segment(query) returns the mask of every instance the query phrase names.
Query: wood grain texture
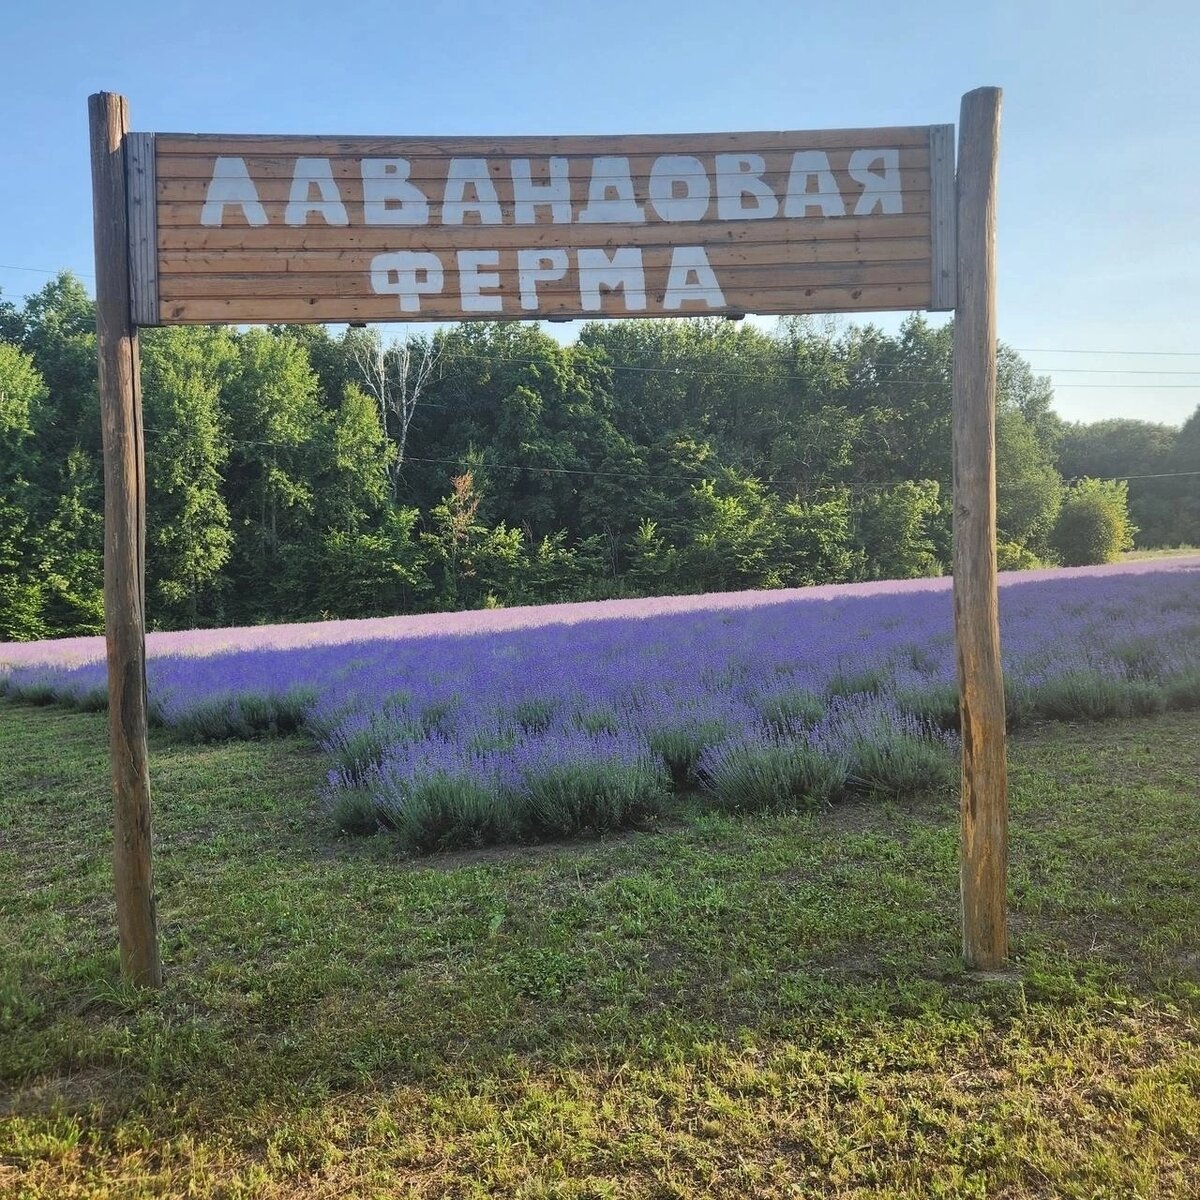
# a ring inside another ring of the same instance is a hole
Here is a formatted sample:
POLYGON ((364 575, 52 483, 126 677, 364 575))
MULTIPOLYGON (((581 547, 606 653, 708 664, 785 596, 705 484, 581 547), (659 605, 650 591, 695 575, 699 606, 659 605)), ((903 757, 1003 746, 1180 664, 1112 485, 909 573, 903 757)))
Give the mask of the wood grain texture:
MULTIPOLYGON (((806 291, 816 287, 927 283, 929 271, 928 260, 902 262, 766 265, 759 263, 712 263, 718 269, 726 297, 733 295, 753 296, 755 288, 765 292, 796 290, 806 291)), ((369 259, 349 264, 344 272, 287 272, 270 280, 273 297, 329 298, 377 298, 369 280, 369 259)), ((162 302, 184 298, 254 297, 262 294, 263 274, 187 274, 166 275, 161 288, 162 302)), ((643 258, 647 298, 662 303, 670 256, 668 250, 644 251, 643 258)), ((580 295, 580 284, 594 281, 604 273, 594 268, 570 269, 563 278, 538 285, 539 296, 580 295)), ((485 295, 497 294, 502 301, 519 299, 518 274, 514 264, 500 255, 498 268, 488 268, 500 282, 485 295)), ((447 290, 457 290, 457 272, 452 255, 446 255, 447 290)))
POLYGON ((980 88, 962 98, 957 185, 958 288, 954 338, 953 395, 954 539, 954 607, 962 737, 961 880, 964 958, 971 969, 995 970, 1007 960, 1007 801, 1004 686, 1001 661, 996 572, 996 500, 995 435, 997 318, 995 284, 997 165, 1001 94, 998 88, 980 88))
POLYGON ((160 322, 381 321, 694 315, 706 312, 793 314, 929 307, 933 291, 931 138, 928 127, 797 132, 517 138, 354 138, 155 135, 155 198, 160 322), (625 306, 621 292, 591 298, 574 252, 564 279, 538 284, 538 308, 526 307, 520 294, 517 250, 623 248, 644 250, 646 305, 625 306), (408 250, 439 255, 444 289, 404 307, 371 270, 375 255, 408 250), (703 247, 721 288, 713 303, 666 307, 669 247, 703 247), (401 181, 426 198, 413 214, 413 192, 407 193, 405 214, 421 224, 390 224, 363 184, 364 159, 400 159, 401 181), (461 293, 456 252, 469 249, 498 251, 500 309, 481 309, 461 293), (232 202, 203 214, 218 157, 238 159, 252 184, 250 208, 232 202), (784 209, 795 154, 820 150, 817 161, 802 164, 833 176, 806 175, 795 188, 815 197, 801 208, 784 209), (534 188, 558 180, 557 208, 541 193, 531 209, 513 177, 527 173, 534 188), (448 187, 452 159, 476 159, 482 183, 448 187), (614 205, 619 197, 638 206, 632 217, 617 207, 604 210, 621 222, 584 220, 596 198, 614 205), (736 203, 771 215, 735 219, 719 193, 740 175, 736 203), (721 154, 757 156, 747 176, 721 154), (858 150, 889 152, 887 167, 875 156, 852 158, 858 150), (837 193, 827 207, 813 194, 819 186, 837 193), (495 204, 485 225, 474 200, 495 204), (445 207, 460 196, 468 205, 461 213, 445 207), (299 197, 314 206, 288 212, 299 197), (328 170, 325 185, 306 178, 328 170), (661 155, 687 156, 664 166, 661 155))
MULTIPOLYGON (((270 303, 270 317, 263 315, 264 302, 256 298, 211 298, 162 301, 162 324, 251 324, 275 321, 290 323, 372 322, 461 319, 462 310, 456 295, 441 297, 423 297, 419 314, 398 313, 394 297, 346 298, 275 298, 270 303)), ((725 308, 715 309, 689 305, 669 315, 744 315, 748 312, 788 314, 915 310, 928 307, 931 292, 927 277, 919 283, 872 287, 817 287, 770 291, 757 290, 746 298, 753 306, 741 307, 727 294, 725 308)), ((621 292, 605 293, 600 311, 583 310, 576 296, 544 304, 535 312, 470 313, 469 319, 508 319, 519 316, 529 319, 545 316, 564 319, 635 317, 662 315, 656 308, 627 312, 621 292)))
MULTIPOLYGON (((289 251, 276 257, 285 263, 294 250, 403 249, 598 247, 666 245, 665 226, 562 225, 480 227, 472 224, 450 230, 437 226, 389 227, 268 226, 252 230, 243 224, 219 228, 195 226, 158 228, 159 253, 176 250, 239 251, 256 252, 289 251)), ((804 221, 752 220, 695 223, 687 226, 688 244, 716 245, 733 242, 818 245, 824 243, 858 242, 902 238, 919 238, 925 242, 925 256, 929 253, 930 221, 928 214, 888 215, 868 217, 809 218, 804 221)), ((669 242, 678 244, 679 238, 671 236, 669 242)))
POLYGON ((728 132, 679 134, 426 137, 249 135, 228 135, 159 133, 159 155, 193 155, 197 154, 356 157, 367 155, 394 157, 507 157, 637 155, 756 152, 800 148, 811 149, 870 148, 881 145, 920 148, 928 146, 928 126, 899 126, 841 130, 728 132))
MULTIPOLYGON (((928 240, 919 238, 782 241, 720 241, 709 247, 710 262, 726 267, 834 264, 855 265, 906 262, 928 263, 928 240)), ((377 246, 364 249, 294 250, 285 255, 261 251, 166 250, 159 253, 162 268, 166 276, 264 274, 303 275, 326 272, 342 273, 369 269, 371 259, 386 248, 377 246)), ((502 270, 506 262, 510 271, 516 259, 516 250, 500 248, 502 270)), ((668 251, 670 247, 647 242, 643 247, 648 258, 668 251)), ((453 248, 426 243, 418 248, 453 256, 453 248)))
MULTIPOLYGON (((200 177, 182 178, 169 173, 174 160, 162 159, 165 174, 158 177, 154 194, 159 204, 187 207, 203 205, 216 161, 210 159, 207 171, 200 177)), ((291 166, 283 176, 265 176, 253 159, 245 165, 273 222, 281 219, 292 189, 291 166)), ((928 165, 899 171, 899 184, 909 212, 922 210, 907 204, 908 197, 929 192, 931 175, 928 165)), ((498 163, 491 161, 488 175, 506 222, 511 222, 516 195, 511 177, 497 172, 498 163)), ((446 186, 445 170, 426 177, 408 176, 408 181, 421 188, 430 199, 433 225, 441 224, 440 201, 446 186)), ((715 218, 716 201, 712 198, 716 182, 735 181, 734 176, 709 170, 700 172, 687 171, 673 176, 691 188, 702 189, 708 179, 710 197, 708 219, 715 218)), ((339 197, 351 212, 364 201, 363 181, 357 172, 334 178, 339 197)), ((832 172, 850 212, 866 188, 853 179, 845 167, 835 166, 832 172)), ((586 206, 592 173, 578 170, 567 176, 573 206, 578 210, 586 206)), ((786 191, 788 172, 785 167, 764 173, 762 177, 778 196, 786 191)), ((648 170, 634 168, 629 172, 635 186, 648 179, 648 170)), ((546 187, 550 180, 544 173, 530 173, 533 185, 546 187)), ((648 222, 658 222, 653 203, 643 201, 648 222)), ((619 176, 599 176, 604 186, 619 176)), ((333 160, 339 167, 347 160, 333 160)))
POLYGON ((158 318, 158 268, 154 134, 129 133, 126 140, 128 221, 130 245, 130 279, 132 319, 135 325, 155 325, 158 318))
POLYGON ((88 97, 95 233, 97 345, 105 480, 104 597, 109 695, 109 726, 114 806, 114 873, 122 971, 136 984, 157 987, 162 983, 153 888, 151 804, 148 765, 144 620, 145 538, 145 474, 138 337, 131 318, 126 160, 128 110, 124 97, 102 92, 88 97))
MULTIPOLYGON (((592 178, 594 155, 543 154, 527 156, 510 155, 484 158, 494 183, 511 186, 513 160, 520 157, 528 162, 533 180, 545 182, 549 177, 549 158, 566 159, 571 177, 592 178)), ((159 154, 165 180, 181 182, 210 180, 218 151, 171 154, 163 152, 160 145, 159 154)), ((297 155, 260 154, 250 145, 235 157, 242 158, 252 178, 269 182, 291 182, 297 155)), ((339 184, 361 182, 361 164, 364 157, 390 157, 382 155, 338 155, 327 156, 332 176, 339 184)), ((411 179, 427 183, 444 180, 448 157, 409 157, 411 179)), ((888 142, 899 151, 899 166, 904 171, 929 171, 930 146, 899 146, 888 142)), ((790 168, 793 150, 764 150, 762 154, 767 175, 781 180, 790 168)), ((634 177, 648 175, 659 154, 623 154, 634 177)), ((834 171, 847 172, 852 151, 863 147, 824 147, 834 171)), ((716 171, 715 153, 702 151, 698 154, 710 179, 729 173, 716 171)), ((613 177, 597 171, 597 178, 613 177)))
POLYGON ((952 311, 956 304, 957 282, 957 210, 955 170, 954 128, 951 124, 930 127, 931 192, 930 197, 932 247, 932 309, 936 311, 952 311))

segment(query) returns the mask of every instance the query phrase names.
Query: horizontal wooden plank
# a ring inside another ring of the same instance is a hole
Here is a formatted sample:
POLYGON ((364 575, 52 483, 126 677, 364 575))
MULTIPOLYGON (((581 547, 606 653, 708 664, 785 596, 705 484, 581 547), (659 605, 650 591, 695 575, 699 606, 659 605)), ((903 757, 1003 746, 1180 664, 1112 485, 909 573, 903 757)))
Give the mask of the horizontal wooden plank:
MULTIPOLYGON (((162 156, 158 158, 158 179, 169 181, 200 180, 206 183, 212 178, 216 154, 162 156)), ((296 156, 260 155, 240 155, 250 176, 258 183, 269 181, 290 183, 295 171, 296 156)), ((900 170, 923 173, 928 188, 931 158, 928 146, 914 147, 881 147, 898 149, 900 170)), ((445 179, 449 158, 410 159, 409 178, 418 183, 445 179)), ((362 160, 378 156, 328 157, 330 173, 337 182, 362 180, 362 160)), ((616 173, 593 169, 595 156, 560 156, 551 157, 566 158, 568 175, 577 178, 613 179, 616 173)), ((761 151, 765 173, 777 176, 786 175, 791 166, 794 150, 761 151)), ((629 173, 636 179, 647 179, 659 155, 627 155, 629 173)), ((848 173, 850 157, 855 148, 839 147, 824 150, 832 170, 840 174, 848 173)), ((512 157, 485 159, 490 177, 499 182, 512 179, 512 157)), ((531 178, 536 182, 549 179, 549 157, 528 159, 531 178)), ((730 171, 717 172, 714 154, 697 155, 710 179, 733 175, 730 171)))
MULTIPOLYGON (((376 295, 368 270, 347 273, 245 275, 162 275, 159 292, 161 300, 200 297, 355 297, 376 295)), ((922 260, 914 262, 818 265, 713 265, 723 290, 773 290, 792 287, 833 286, 861 286, 929 281, 930 261, 922 260)), ((561 280, 546 281, 538 287, 538 296, 566 293, 578 295, 581 284, 605 278, 605 271, 589 268, 570 269, 561 280)), ((513 311, 520 311, 517 271, 502 266, 491 272, 498 277, 498 287, 486 290, 489 295, 499 294, 507 302, 511 298, 513 311)), ((643 256, 647 290, 655 279, 661 287, 667 276, 669 254, 643 256)), ((446 290, 458 292, 458 272, 449 261, 445 269, 446 290)))
MULTIPOLYGON (((195 226, 158 227, 159 252, 239 250, 250 253, 307 250, 370 250, 439 248, 452 245, 461 248, 498 248, 601 247, 663 245, 665 231, 671 229, 673 242, 676 227, 659 223, 640 225, 467 226, 435 229, 427 226, 349 227, 308 226, 292 228, 284 226, 210 228, 195 226)), ((809 243, 904 238, 930 238, 929 214, 896 215, 688 223, 686 244, 707 245, 740 242, 800 242, 809 243)))
POLYGON ((768 150, 928 146, 928 125, 839 130, 731 132, 673 134, 428 137, 240 135, 157 133, 156 141, 158 156, 210 154, 230 155, 335 156, 458 157, 526 157, 556 155, 594 155, 761 152, 768 150))
MULTIPOLYGON (((159 177, 156 192, 159 204, 191 204, 198 220, 199 210, 206 200, 209 178, 165 179, 159 177)), ((258 199, 265 204, 284 204, 289 200, 292 186, 290 178, 263 179, 253 175, 258 199)), ((899 190, 904 200, 913 194, 930 192, 930 174, 925 168, 899 171, 899 190)), ((440 223, 441 198, 444 194, 445 180, 443 176, 411 181, 429 198, 432 224, 440 223)), ((364 200, 362 178, 351 177, 336 181, 338 195, 350 213, 359 210, 364 200)), ((865 188, 844 172, 835 169, 833 177, 847 210, 852 210, 865 188)), ((591 179, 588 174, 569 175, 571 203, 576 214, 586 206, 591 179)), ((682 178, 699 193, 704 180, 708 180, 708 219, 716 219, 715 176, 690 173, 682 178)), ((502 210, 510 212, 516 199, 511 178, 504 176, 494 176, 494 185, 502 210)), ((787 194, 787 168, 774 172, 766 172, 762 177, 777 199, 787 194)), ((648 197, 646 176, 633 176, 632 181, 637 202, 648 207, 648 215, 653 216, 653 206, 648 197)), ((549 205, 540 205, 538 212, 539 222, 550 223, 549 205)))
MULTIPOLYGON (((928 238, 870 240, 727 242, 709 249, 709 260, 716 266, 875 262, 928 261, 930 250, 928 238)), ((159 270, 165 275, 222 274, 249 274, 346 272, 368 270, 375 251, 345 250, 285 252, 228 251, 216 252, 165 251, 158 257, 159 270)), ((502 251, 502 264, 508 258, 510 270, 515 264, 515 251, 502 251)), ((453 248, 424 245, 420 248, 453 255, 453 248)), ((648 251, 668 248, 662 245, 643 247, 648 251)))
MULTIPOLYGON (((250 234, 277 226, 288 228, 284 220, 286 203, 282 201, 265 201, 263 205, 267 218, 267 225, 254 227, 248 225, 238 205, 227 206, 222 228, 241 228, 250 234)), ((159 228, 173 226, 199 226, 200 203, 160 203, 156 207, 159 228)), ((899 215, 927 214, 930 210, 930 193, 926 191, 906 191, 901 194, 902 211, 899 215)), ((430 203, 431 223, 423 229, 452 228, 456 230, 481 227, 475 213, 470 213, 463 225, 442 226, 440 203, 430 203)), ((349 227, 364 227, 364 205, 360 202, 345 201, 345 206, 349 227)), ((689 228, 704 222, 684 221, 663 222, 647 204, 645 224, 668 225, 676 229, 689 228)), ((520 229, 531 229, 539 226, 515 226, 513 204, 501 204, 500 209, 502 224, 482 227, 496 229, 508 226, 520 229)), ((320 214, 310 213, 307 226, 344 229, 348 226, 329 226, 320 214)), ((843 196, 847 216, 853 215, 855 197, 848 194, 843 196)), ((588 226, 573 222, 563 228, 584 228, 588 226)), ((576 214, 583 205, 582 195, 576 206, 576 214)), ((617 223, 605 223, 608 227, 615 228, 617 223)))
MULTIPOLYGON (((352 299, 275 299, 268 304, 244 298, 176 300, 161 304, 162 324, 212 324, 377 322, 427 320, 487 319, 488 314, 462 313, 456 297, 424 298, 419 314, 397 312, 394 300, 387 297, 352 299)), ((755 313, 769 315, 878 311, 913 310, 929 307, 930 287, 928 280, 918 284, 903 284, 873 288, 819 287, 758 292, 752 296, 728 295, 724 314, 755 313)), ((601 312, 583 312, 576 297, 564 297, 560 305, 547 304, 535 316, 562 319, 696 315, 712 312, 696 305, 666 313, 649 294, 645 311, 627 312, 621 293, 604 293, 601 312)), ((531 315, 505 312, 491 315, 499 320, 531 315)))

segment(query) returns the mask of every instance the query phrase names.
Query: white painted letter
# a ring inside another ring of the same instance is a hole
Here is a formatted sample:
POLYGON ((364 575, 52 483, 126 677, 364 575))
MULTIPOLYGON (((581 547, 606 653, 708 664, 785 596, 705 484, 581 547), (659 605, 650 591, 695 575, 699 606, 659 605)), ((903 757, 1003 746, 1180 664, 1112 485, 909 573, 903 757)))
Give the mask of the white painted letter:
POLYGON ((399 298, 399 309, 403 312, 420 312, 420 295, 441 293, 444 282, 444 271, 438 255, 429 252, 397 251, 374 256, 371 263, 371 283, 376 294, 396 294, 399 298))
POLYGON ((895 149, 884 149, 874 150, 862 149, 854 152, 849 161, 849 174, 855 181, 864 185, 865 190, 859 197, 854 210, 855 215, 867 215, 873 212, 878 204, 883 214, 902 213, 901 178, 899 168, 899 151, 895 149), (868 169, 878 163, 882 163, 883 175, 873 173, 868 169))
POLYGON ((759 154, 717 154, 715 160, 717 179, 717 217, 722 220, 753 219, 771 219, 778 215, 778 201, 771 189, 761 177, 766 170, 765 159, 759 154), (745 206, 742 198, 747 196, 752 197, 755 203, 751 206, 745 206))
POLYGON ((565 278, 568 268, 568 257, 566 249, 521 249, 517 254, 519 284, 521 305, 524 310, 537 310, 539 303, 536 286, 540 282, 565 278))
POLYGON ((500 287, 500 276, 496 271, 481 272, 480 267, 499 267, 500 255, 498 250, 461 250, 456 253, 460 282, 461 308, 467 312, 498 312, 503 310, 503 300, 501 295, 482 295, 482 289, 496 289, 500 287))
POLYGON ((613 251, 611 257, 601 248, 577 250, 577 257, 580 280, 580 294, 581 308, 588 312, 602 312, 601 286, 610 290, 623 289, 626 311, 643 311, 646 307, 645 282, 641 250, 637 248, 620 248, 613 251))
POLYGON ((587 205, 578 216, 579 223, 644 223, 645 212, 636 201, 628 157, 602 157, 593 158, 587 205))
POLYGON ((448 225, 462 225, 467 211, 478 213, 480 225, 498 225, 502 223, 501 210, 496 190, 489 174, 486 160, 479 158, 465 159, 451 159, 444 195, 442 223, 448 225), (474 192, 475 200, 466 200, 466 191, 468 187, 474 192))
POLYGON ((302 226, 306 224, 309 213, 316 213, 329 225, 345 226, 349 224, 348 216, 332 173, 331 164, 329 158, 311 157, 296 158, 288 202, 285 212, 285 223, 291 226, 302 226), (311 190, 315 187, 320 198, 310 198, 311 190))
POLYGON ((530 159, 514 159, 511 164, 511 172, 515 205, 515 223, 519 225, 531 225, 536 223, 535 208, 539 205, 550 205, 553 223, 570 223, 572 218, 570 181, 568 159, 560 157, 552 157, 548 160, 549 166, 550 182, 546 184, 536 184, 532 182, 530 159))
POLYGON ((201 225, 220 227, 223 223, 223 209, 228 204, 239 205, 248 224, 255 227, 266 225, 268 221, 266 211, 261 203, 255 186, 249 175, 243 157, 217 157, 201 214, 201 225))
POLYGON ((802 151, 794 154, 788 180, 784 208, 784 217, 805 217, 810 207, 817 207, 825 217, 845 216, 845 206, 827 156, 823 151, 802 151), (813 176, 817 177, 817 192, 808 192, 808 181, 813 176))
POLYGON ((663 305, 665 310, 678 309, 688 302, 704 303, 709 308, 721 308, 725 306, 725 299, 703 247, 680 246, 673 249, 663 305))
POLYGON ((658 216, 665 221, 699 221, 704 219, 709 205, 711 186, 706 169, 698 158, 686 155, 666 155, 656 159, 652 166, 649 179, 649 198, 658 216), (682 186, 683 194, 676 197, 675 190, 677 184, 682 186))
POLYGON ((429 206, 427 198, 408 178, 411 168, 409 160, 402 158, 363 158, 361 164, 364 205, 364 224, 369 225, 425 225, 429 219, 429 206))

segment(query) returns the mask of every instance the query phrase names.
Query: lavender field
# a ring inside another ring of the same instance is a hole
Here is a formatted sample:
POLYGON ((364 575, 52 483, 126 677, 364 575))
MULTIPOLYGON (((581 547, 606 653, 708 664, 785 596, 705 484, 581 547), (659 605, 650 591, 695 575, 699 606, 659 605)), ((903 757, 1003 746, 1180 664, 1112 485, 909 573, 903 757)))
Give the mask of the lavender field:
MULTIPOLYGON (((937 579, 150 636, 149 687, 155 720, 191 738, 251 737, 271 730, 306 729, 330 756, 324 805, 339 827, 352 830, 395 829, 413 849, 530 839, 634 824, 659 812, 673 792, 697 790, 708 802, 733 810, 814 806, 851 793, 898 794, 947 784, 955 777, 956 714, 950 580, 937 579)), ((1002 575, 1002 629, 1012 723, 1033 717, 1093 719, 1200 705, 1200 557, 1002 575)), ((103 642, 87 640, 0 645, 0 692, 22 700, 102 707, 104 700, 103 642)))

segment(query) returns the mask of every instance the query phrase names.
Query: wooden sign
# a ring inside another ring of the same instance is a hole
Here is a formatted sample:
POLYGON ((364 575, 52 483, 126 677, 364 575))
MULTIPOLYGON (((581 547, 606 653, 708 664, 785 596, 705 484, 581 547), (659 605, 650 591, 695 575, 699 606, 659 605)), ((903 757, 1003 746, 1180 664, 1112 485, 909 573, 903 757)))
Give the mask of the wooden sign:
POLYGON ((995 970, 1006 961, 1007 800, 1004 701, 997 604, 995 430, 996 362, 995 250, 1000 89, 980 88, 962 97, 956 172, 953 125, 817 132, 608 137, 398 139, 130 134, 125 98, 105 92, 89 97, 95 229, 98 356, 106 480, 105 597, 118 925, 123 971, 134 982, 154 987, 162 982, 153 891, 145 661, 145 473, 137 327, 143 325, 828 313, 862 310, 953 310, 954 605, 962 735, 961 870, 963 952, 969 968, 995 970))
POLYGON ((954 308, 955 273, 953 125, 842 131, 516 138, 340 138, 130 134, 131 276, 135 320, 138 324, 381 321, 781 314, 954 308))

